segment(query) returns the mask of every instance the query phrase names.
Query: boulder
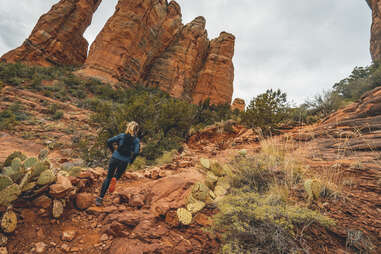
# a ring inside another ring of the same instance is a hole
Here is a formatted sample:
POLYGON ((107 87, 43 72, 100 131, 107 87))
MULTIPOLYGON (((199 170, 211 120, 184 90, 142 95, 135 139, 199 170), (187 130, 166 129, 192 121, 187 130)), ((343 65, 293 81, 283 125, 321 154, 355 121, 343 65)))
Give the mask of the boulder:
POLYGON ((88 193, 80 193, 76 195, 76 207, 79 209, 83 210, 89 208, 92 204, 94 200, 94 198, 92 194, 88 193))
POLYGON ((49 194, 54 197, 57 198, 63 198, 68 195, 68 193, 72 192, 74 188, 71 182, 68 177, 61 175, 63 174, 58 174, 57 176, 56 183, 50 186, 49 189, 49 194))

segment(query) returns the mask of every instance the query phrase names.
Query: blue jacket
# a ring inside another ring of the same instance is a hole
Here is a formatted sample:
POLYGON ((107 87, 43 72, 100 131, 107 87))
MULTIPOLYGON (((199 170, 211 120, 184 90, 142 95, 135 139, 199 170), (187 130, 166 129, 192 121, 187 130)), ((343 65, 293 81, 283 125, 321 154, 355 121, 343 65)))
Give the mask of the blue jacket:
POLYGON ((117 143, 119 147, 120 146, 123 144, 124 139, 125 133, 122 133, 118 135, 111 138, 107 140, 107 145, 112 152, 112 157, 120 160, 125 162, 132 163, 140 151, 140 142, 139 138, 135 137, 134 136, 134 140, 133 155, 130 157, 124 156, 120 154, 117 150, 114 149, 113 144, 113 143, 117 143))

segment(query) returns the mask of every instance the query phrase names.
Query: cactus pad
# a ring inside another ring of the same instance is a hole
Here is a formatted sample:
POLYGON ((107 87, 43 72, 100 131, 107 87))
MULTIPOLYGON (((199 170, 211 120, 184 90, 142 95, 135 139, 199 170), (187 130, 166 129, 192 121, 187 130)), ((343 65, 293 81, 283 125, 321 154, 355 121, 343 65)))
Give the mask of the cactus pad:
POLYGON ((193 203, 189 203, 187 206, 187 210, 193 214, 194 214, 202 210, 205 206, 205 202, 199 201, 197 201, 193 203))
POLYGON ((209 194, 209 188, 204 184, 200 182, 198 182, 194 184, 192 190, 192 196, 198 200, 202 201, 206 201, 207 198, 209 194))
POLYGON ((224 196, 227 192, 227 189, 222 186, 218 185, 217 185, 214 191, 215 195, 218 197, 224 196))
POLYGON ((218 177, 214 175, 214 173, 210 171, 208 171, 207 174, 205 181, 205 183, 210 189, 214 189, 214 187, 218 179, 218 177))
POLYGON ((200 163, 204 168, 209 169, 210 169, 211 166, 210 161, 210 160, 205 158, 201 158, 200 161, 200 163))
POLYGON ((12 170, 16 171, 16 172, 21 170, 22 168, 22 162, 20 158, 14 158, 12 161, 11 166, 12 170))
POLYGON ((15 213, 13 211, 9 210, 6 212, 5 212, 2 218, 1 222, 1 226, 2 230, 6 233, 11 233, 15 231, 17 224, 17 217, 15 213))
POLYGON ((5 168, 6 167, 11 166, 11 164, 14 158, 20 158, 21 162, 22 161, 26 159, 26 156, 22 153, 18 151, 19 152, 14 152, 10 155, 7 158, 4 163, 5 168))
POLYGON ((47 149, 42 149, 39 154, 38 157, 39 160, 45 160, 47 157, 49 153, 49 150, 47 149))
POLYGON ((13 184, 0 191, 0 205, 5 206, 9 205, 12 202, 17 199, 20 194, 21 194, 21 190, 18 184, 13 184))
POLYGON ((44 171, 49 169, 51 167, 47 167, 49 166, 44 162, 40 162, 40 161, 38 162, 33 166, 32 171, 32 177, 37 177, 44 171))
POLYGON ((25 169, 31 168, 39 161, 36 158, 32 157, 29 158, 24 161, 24 165, 23 163, 25 169))
POLYGON ((81 167, 73 167, 69 170, 68 171, 69 175, 72 176, 76 177, 80 175, 82 170, 81 167))
POLYGON ((21 181, 19 185, 22 190, 27 183, 28 183, 31 178, 32 174, 31 170, 28 170, 25 174, 21 181))
POLYGON ((179 208, 177 211, 177 215, 179 220, 183 225, 187 225, 191 224, 192 220, 192 215, 189 211, 184 208, 179 208))
POLYGON ((215 175, 220 177, 225 175, 226 173, 223 167, 217 162, 213 162, 211 165, 211 170, 215 175))
POLYGON ((37 181, 37 184, 40 185, 44 185, 53 183, 56 179, 56 177, 53 173, 52 170, 48 169, 48 170, 43 171, 40 175, 37 181))
POLYGON ((0 191, 13 184, 13 182, 11 178, 5 175, 1 174, 0 175, 0 191))
POLYGON ((319 180, 315 179, 307 179, 304 184, 304 187, 308 195, 308 197, 310 200, 314 199, 318 199, 322 190, 322 186, 319 180))
POLYGON ((37 184, 36 182, 30 182, 28 184, 27 182, 24 186, 23 185, 22 192, 25 192, 33 189, 37 184))
POLYGON ((53 208, 52 213, 54 218, 58 218, 63 214, 64 206, 62 202, 58 200, 54 200, 53 203, 53 208))

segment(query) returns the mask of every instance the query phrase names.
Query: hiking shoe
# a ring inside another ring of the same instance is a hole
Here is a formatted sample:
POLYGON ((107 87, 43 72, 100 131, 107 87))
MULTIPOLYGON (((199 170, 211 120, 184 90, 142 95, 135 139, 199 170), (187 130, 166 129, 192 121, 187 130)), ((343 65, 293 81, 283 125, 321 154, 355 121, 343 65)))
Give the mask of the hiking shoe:
POLYGON ((111 180, 109 188, 109 192, 112 193, 115 191, 116 182, 116 178, 114 176, 111 180))
POLYGON ((96 200, 96 206, 102 206, 103 204, 103 198, 99 197, 97 197, 96 200))

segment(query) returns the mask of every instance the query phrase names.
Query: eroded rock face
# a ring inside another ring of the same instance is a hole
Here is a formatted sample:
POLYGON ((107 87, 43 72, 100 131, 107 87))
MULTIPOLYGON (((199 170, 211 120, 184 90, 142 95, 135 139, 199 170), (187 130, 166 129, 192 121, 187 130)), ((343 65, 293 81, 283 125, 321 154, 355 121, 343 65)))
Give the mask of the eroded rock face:
POLYGON ((222 32, 219 37, 211 41, 207 58, 204 66, 199 75, 198 81, 192 95, 193 103, 197 104, 209 98, 212 104, 217 104, 230 103, 232 98, 234 74, 234 68, 232 60, 234 53, 235 37, 231 34, 224 32, 222 32))
POLYGON ((90 51, 85 68, 77 73, 81 76, 94 77, 113 83, 120 81, 133 85, 140 81, 141 77, 148 65, 166 49, 173 40, 182 27, 180 8, 176 2, 167 3, 167 1, 137 0, 119 0, 114 14, 108 21, 92 45, 90 51))
POLYGON ((87 56, 88 42, 83 38, 83 34, 92 21, 93 14, 96 10, 101 2, 101 0, 62 0, 53 6, 49 12, 41 16, 37 24, 30 35, 21 46, 9 52, 2 56, 1 60, 8 62, 22 62, 35 65, 49 66, 54 65, 80 65, 84 63, 87 56))
POLYGON ((381 59, 381 1, 379 0, 367 0, 368 5, 371 7, 372 11, 372 20, 371 33, 370 46, 370 50, 373 62, 374 61, 380 61, 381 59))
POLYGON ((234 69, 232 62, 234 51, 234 36, 226 33, 221 33, 220 37, 210 42, 207 37, 204 17, 198 17, 188 24, 184 26, 181 21, 181 13, 179 5, 173 1, 169 3, 165 0, 158 1, 144 0, 135 1, 129 0, 119 0, 115 13, 109 20, 91 47, 89 55, 84 68, 76 73, 84 77, 94 77, 106 82, 114 84, 121 82, 129 86, 140 84, 159 88, 175 97, 185 99, 191 102, 198 103, 210 97, 212 104, 231 103, 233 88, 234 69))
POLYGON ((235 98, 231 107, 233 111, 234 110, 237 109, 242 112, 243 111, 245 110, 245 101, 243 99, 239 98, 235 98))
POLYGON ((147 76, 145 79, 145 84, 149 86, 158 87, 167 92, 172 96, 179 98, 189 96, 190 100, 190 95, 197 81, 197 74, 201 69, 207 53, 209 42, 205 28, 205 24, 206 22, 204 17, 198 17, 194 20, 185 26, 177 37, 176 41, 158 58, 153 62, 152 67, 149 71, 147 76))

